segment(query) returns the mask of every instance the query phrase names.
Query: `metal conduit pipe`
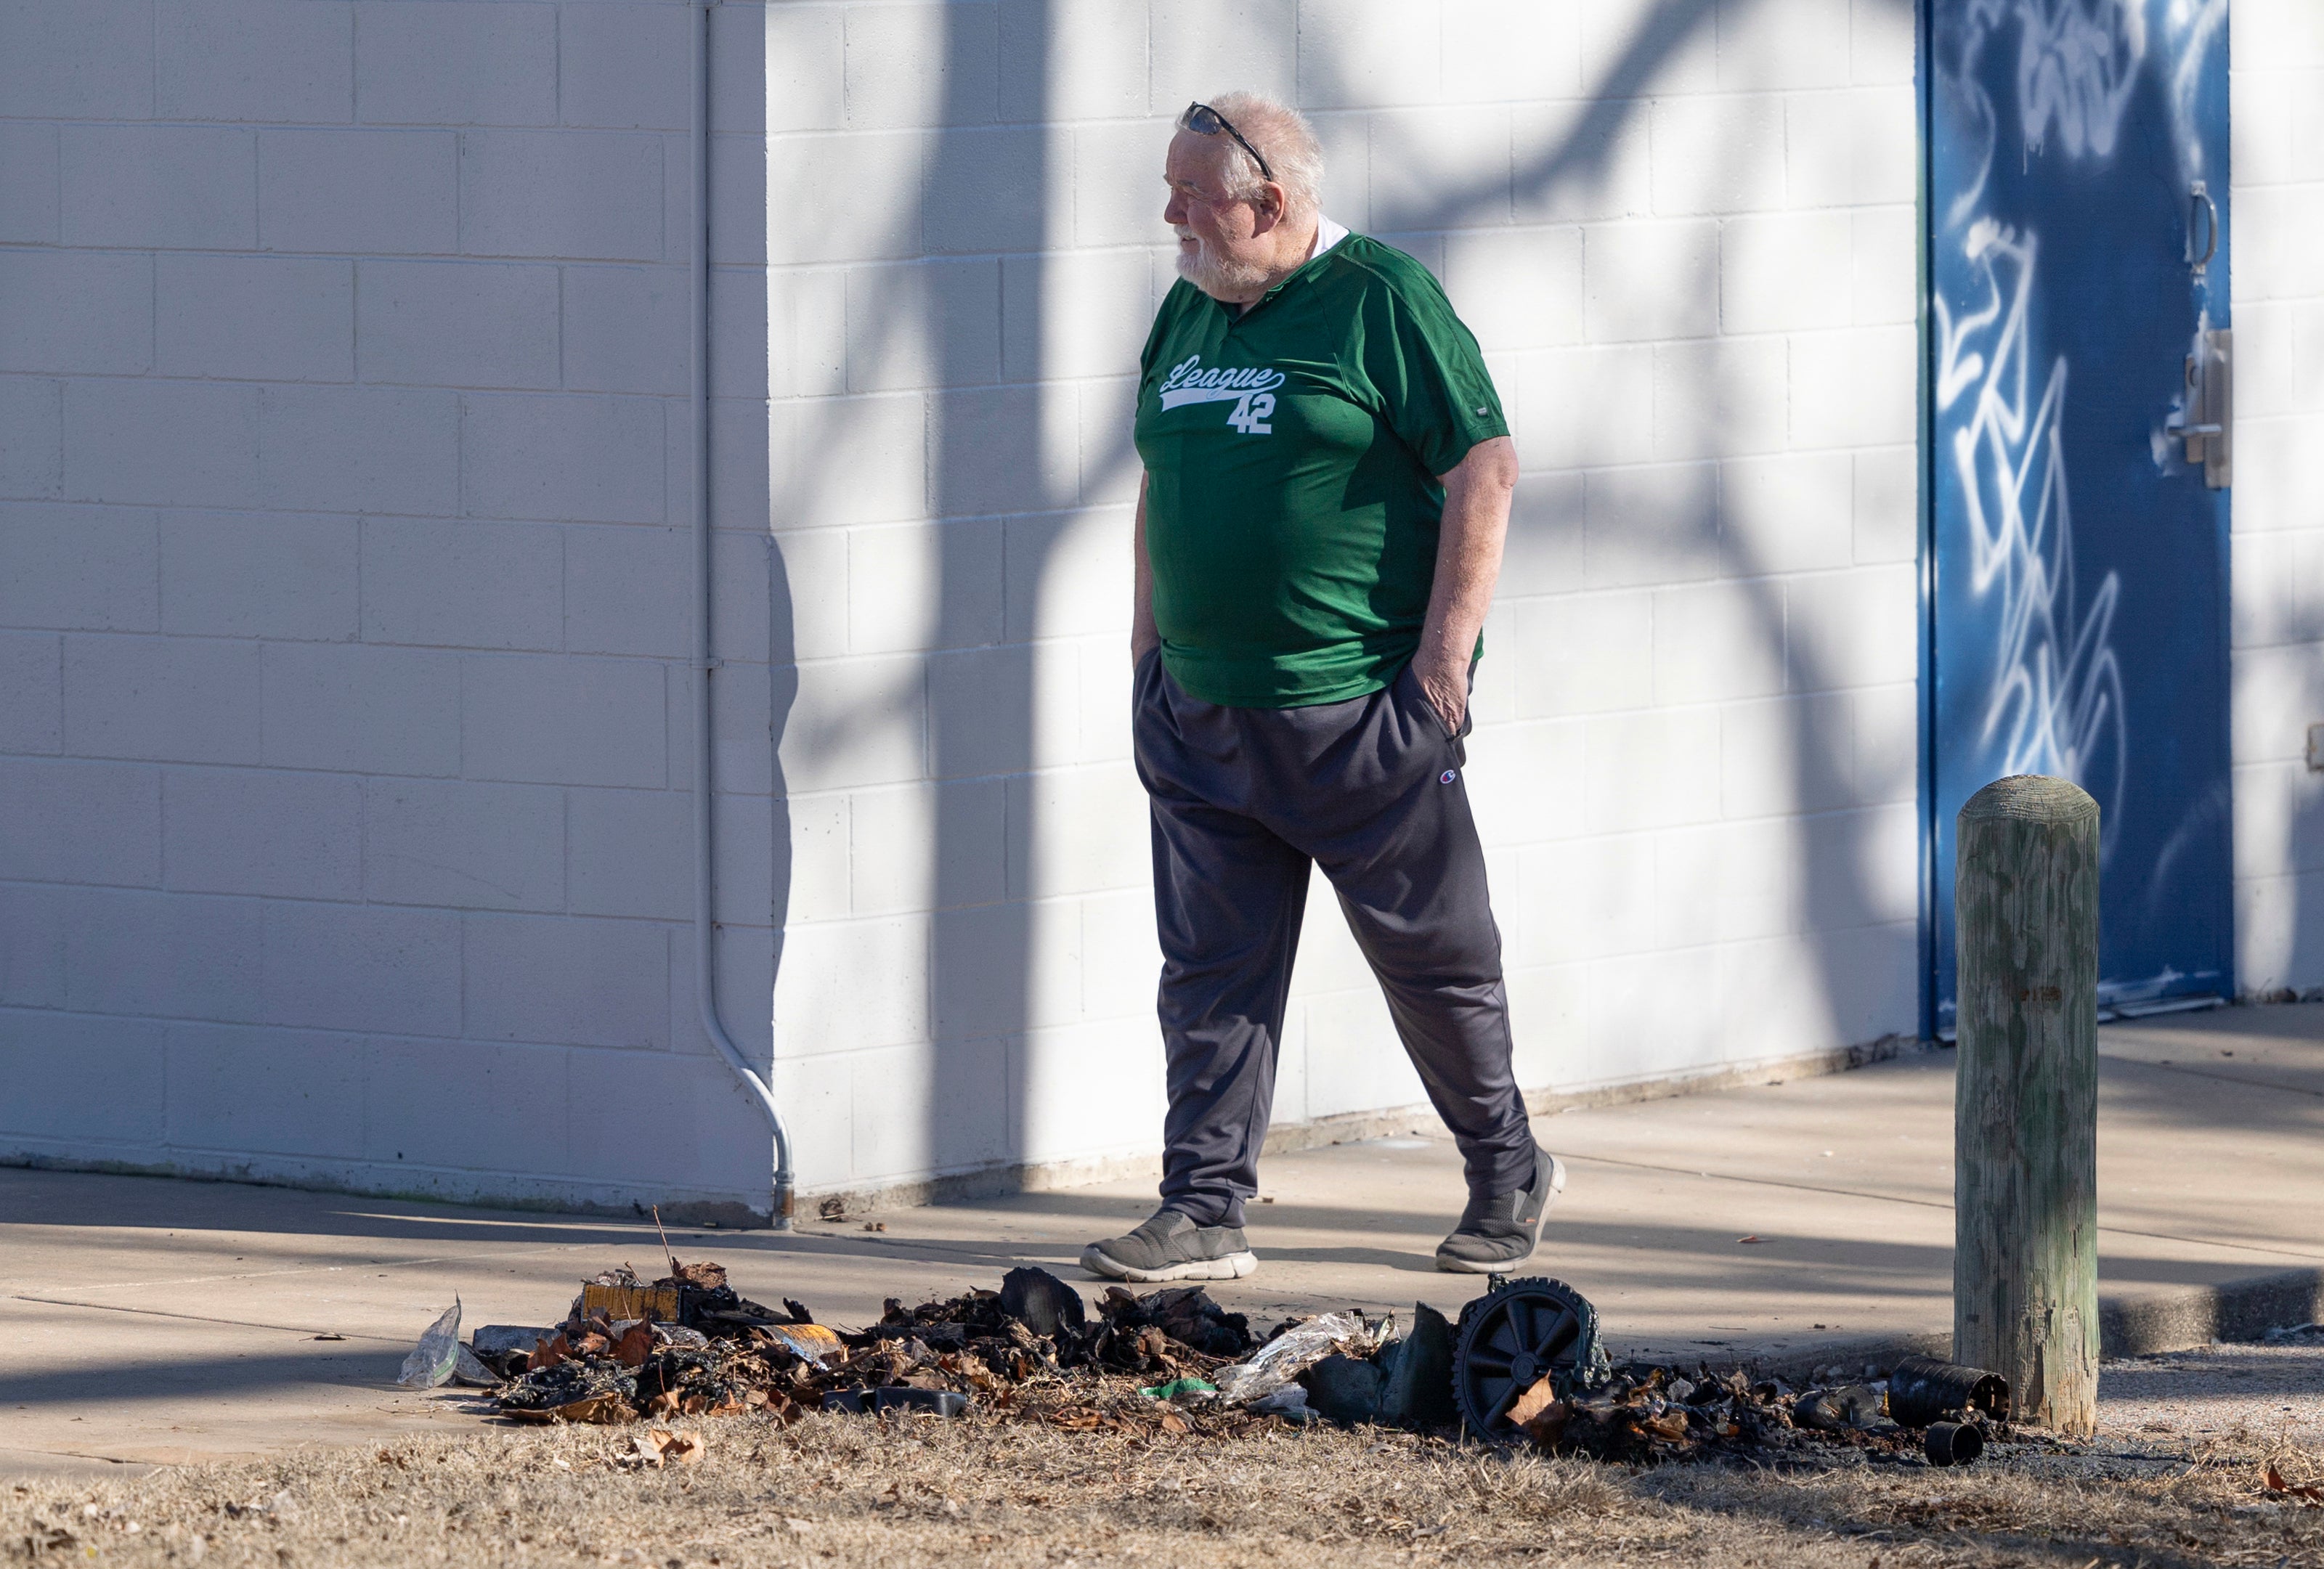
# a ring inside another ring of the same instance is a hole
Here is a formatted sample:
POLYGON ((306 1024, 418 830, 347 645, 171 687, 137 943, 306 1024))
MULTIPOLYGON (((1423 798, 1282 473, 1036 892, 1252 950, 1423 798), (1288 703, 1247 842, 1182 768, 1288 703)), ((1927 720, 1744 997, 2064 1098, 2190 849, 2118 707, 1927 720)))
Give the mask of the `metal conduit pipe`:
POLYGON ((713 654, 709 417, 710 117, 709 41, 712 10, 721 0, 698 0, 693 41, 694 102, 691 125, 694 234, 690 287, 695 633, 693 665, 694 718, 696 983, 701 1023, 713 1045, 762 1112, 775 1141, 771 1225, 778 1231, 791 1230, 794 1214, 794 1179, 790 1136, 769 1083, 752 1067, 730 1036, 720 1016, 715 990, 711 684, 719 663, 713 654))

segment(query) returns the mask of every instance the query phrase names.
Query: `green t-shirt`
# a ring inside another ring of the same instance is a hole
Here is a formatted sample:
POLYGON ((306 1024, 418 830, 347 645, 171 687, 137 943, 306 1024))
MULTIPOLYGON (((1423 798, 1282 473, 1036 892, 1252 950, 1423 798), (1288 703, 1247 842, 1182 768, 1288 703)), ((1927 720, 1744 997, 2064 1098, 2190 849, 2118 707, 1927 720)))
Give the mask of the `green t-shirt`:
POLYGON ((1413 257, 1352 233, 1287 276, 1246 313, 1178 280, 1163 301, 1143 353, 1134 436, 1148 477, 1146 534, 1163 656, 1170 674, 1194 697, 1227 706, 1283 708, 1347 700, 1387 686, 1416 653, 1430 596, 1444 492, 1435 477, 1454 468, 1474 445, 1508 431, 1480 348, 1434 277, 1413 257))

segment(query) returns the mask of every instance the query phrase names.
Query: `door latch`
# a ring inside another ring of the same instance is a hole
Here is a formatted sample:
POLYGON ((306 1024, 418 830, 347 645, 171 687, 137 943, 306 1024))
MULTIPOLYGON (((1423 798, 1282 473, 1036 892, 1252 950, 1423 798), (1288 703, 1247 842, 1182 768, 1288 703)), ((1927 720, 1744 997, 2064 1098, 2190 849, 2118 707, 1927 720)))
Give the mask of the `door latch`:
POLYGON ((2232 384, 2232 329, 2204 329, 2198 337, 2198 352, 2185 358, 2183 416, 2180 423, 2165 426, 2166 433, 2183 438, 2186 462, 2203 464, 2206 488, 2223 489, 2231 485, 2232 384))

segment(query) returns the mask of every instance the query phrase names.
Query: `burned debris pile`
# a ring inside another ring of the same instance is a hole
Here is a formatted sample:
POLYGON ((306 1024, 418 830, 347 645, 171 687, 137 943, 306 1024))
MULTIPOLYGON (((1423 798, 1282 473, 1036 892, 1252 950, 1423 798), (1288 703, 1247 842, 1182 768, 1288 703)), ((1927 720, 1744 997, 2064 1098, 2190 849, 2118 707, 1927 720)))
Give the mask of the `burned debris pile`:
MULTIPOLYGON (((1594 1309, 1554 1280, 1500 1281, 1465 1308, 1457 1326, 1419 1303, 1408 1328, 1352 1310, 1285 1320, 1263 1335, 1193 1285, 1136 1293, 1114 1285, 1093 1300, 1041 1269, 1013 1269, 995 1289, 909 1306, 890 1298, 879 1321, 854 1330, 822 1325, 797 1300, 774 1309, 737 1295, 715 1263, 674 1266, 650 1283, 623 1267, 587 1280, 561 1324, 480 1328, 454 1363, 438 1345, 427 1362, 466 1382, 493 1382, 496 1409, 512 1421, 617 1424, 696 1415, 759 1414, 788 1423, 809 1412, 920 1412, 1152 1435, 1230 1432, 1266 1422, 1385 1423, 1631 1463, 1733 1456, 1764 1462, 1846 1447, 1877 1458, 1924 1454, 1932 1464, 1965 1463, 2007 1430, 2007 1387, 1988 1374, 1909 1358, 1888 1381, 1797 1390, 1741 1372, 1609 1362, 1598 1345, 1594 1309)), ((450 1314, 429 1332, 457 1329, 450 1314)))

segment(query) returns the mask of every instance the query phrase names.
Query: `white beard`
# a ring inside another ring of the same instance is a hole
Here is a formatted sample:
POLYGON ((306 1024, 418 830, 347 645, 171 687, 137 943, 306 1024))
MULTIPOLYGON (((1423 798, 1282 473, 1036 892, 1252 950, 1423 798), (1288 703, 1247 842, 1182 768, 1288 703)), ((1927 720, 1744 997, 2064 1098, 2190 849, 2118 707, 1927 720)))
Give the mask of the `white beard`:
POLYGON ((1219 256, 1208 243, 1187 230, 1178 229, 1179 238, 1194 240, 1195 249, 1191 254, 1182 250, 1176 256, 1178 273, 1213 298, 1224 298, 1230 295, 1248 292, 1252 287, 1263 283, 1270 274, 1263 265, 1231 262, 1219 256))

